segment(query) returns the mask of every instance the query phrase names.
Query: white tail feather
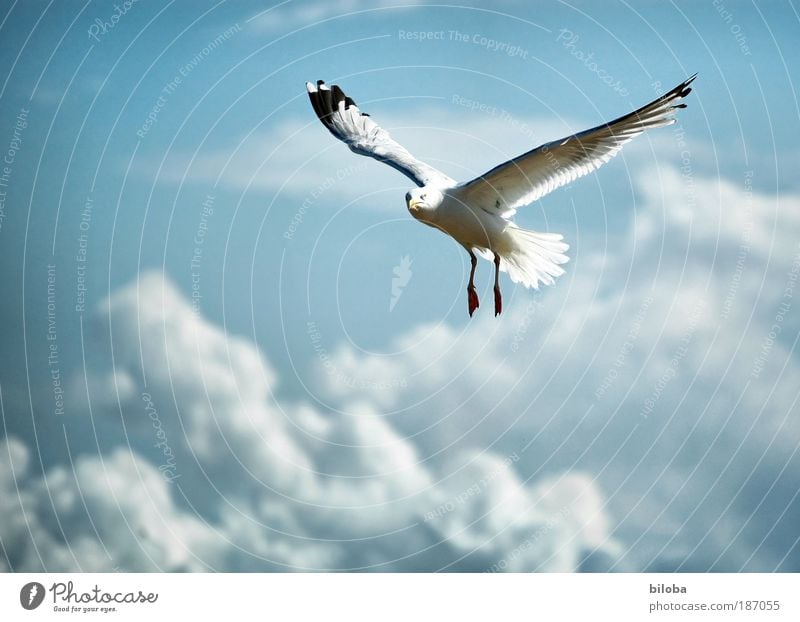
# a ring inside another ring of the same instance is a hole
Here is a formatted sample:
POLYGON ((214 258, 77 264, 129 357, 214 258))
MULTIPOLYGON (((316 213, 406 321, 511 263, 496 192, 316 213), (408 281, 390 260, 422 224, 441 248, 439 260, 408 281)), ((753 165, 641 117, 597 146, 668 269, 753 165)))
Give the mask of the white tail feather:
MULTIPOLYGON (((540 282, 549 285, 553 284, 555 278, 564 274, 564 270, 559 265, 568 262, 569 258, 564 254, 569 248, 568 244, 563 242, 563 236, 558 234, 529 231, 510 225, 505 232, 511 239, 510 249, 501 254, 500 270, 508 273, 512 281, 537 290, 540 282)), ((474 249, 490 261, 494 260, 492 250, 474 249)))

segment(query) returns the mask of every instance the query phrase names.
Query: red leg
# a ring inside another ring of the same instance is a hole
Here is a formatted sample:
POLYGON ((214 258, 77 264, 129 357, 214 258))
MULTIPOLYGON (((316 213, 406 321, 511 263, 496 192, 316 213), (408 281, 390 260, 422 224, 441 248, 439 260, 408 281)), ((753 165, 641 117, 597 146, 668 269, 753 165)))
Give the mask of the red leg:
POLYGON ((495 312, 495 316, 498 316, 502 311, 502 298, 499 283, 500 261, 500 256, 496 253, 494 253, 495 275, 494 290, 495 312))
POLYGON ((479 306, 479 301, 474 282, 474 277, 477 264, 477 259, 472 250, 468 249, 471 261, 471 268, 470 277, 467 289, 469 314, 472 318, 473 313, 479 306))

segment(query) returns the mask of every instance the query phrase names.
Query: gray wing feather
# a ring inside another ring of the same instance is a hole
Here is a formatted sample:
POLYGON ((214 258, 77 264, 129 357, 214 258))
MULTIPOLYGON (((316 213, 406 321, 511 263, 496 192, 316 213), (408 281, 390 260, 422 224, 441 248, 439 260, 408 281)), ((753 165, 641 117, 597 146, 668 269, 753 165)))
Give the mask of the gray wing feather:
POLYGON ((483 175, 459 187, 457 191, 464 200, 480 206, 487 211, 507 217, 512 216, 517 208, 526 205, 563 186, 597 169, 618 153, 622 146, 648 129, 668 125, 675 122, 674 114, 677 108, 685 108, 687 104, 675 103, 689 94, 692 89, 688 86, 695 79, 696 74, 669 92, 643 107, 611 122, 557 141, 550 142, 496 167, 483 175))
POLYGON ((371 157, 391 166, 413 180, 420 187, 430 184, 440 187, 451 187, 457 183, 445 174, 417 159, 401 145, 392 139, 389 133, 373 121, 369 115, 361 112, 355 102, 336 85, 329 87, 321 80, 315 85, 307 81, 306 86, 312 106, 323 125, 337 138, 345 143, 355 153, 371 157))

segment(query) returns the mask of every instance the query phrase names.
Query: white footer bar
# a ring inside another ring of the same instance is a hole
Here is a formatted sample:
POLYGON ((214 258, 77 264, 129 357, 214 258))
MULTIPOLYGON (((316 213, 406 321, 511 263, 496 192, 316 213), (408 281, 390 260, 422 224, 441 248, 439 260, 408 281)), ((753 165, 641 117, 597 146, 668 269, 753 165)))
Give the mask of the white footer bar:
POLYGON ((198 614, 208 620, 240 621, 251 620, 305 621, 310 620, 384 621, 435 620, 598 620, 738 620, 769 621, 800 620, 800 574, 333 574, 112 574, 0 574, 0 620, 183 620, 198 614))

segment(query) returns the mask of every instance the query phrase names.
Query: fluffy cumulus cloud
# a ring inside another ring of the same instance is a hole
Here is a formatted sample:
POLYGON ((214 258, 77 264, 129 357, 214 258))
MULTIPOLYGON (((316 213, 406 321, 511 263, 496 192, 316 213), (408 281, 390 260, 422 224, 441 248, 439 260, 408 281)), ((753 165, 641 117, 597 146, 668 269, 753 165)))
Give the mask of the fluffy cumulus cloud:
POLYGON ((610 242, 586 237, 573 243, 573 261, 556 288, 537 293, 507 289, 507 310, 499 320, 484 311, 461 327, 443 321, 398 335, 384 356, 341 345, 297 372, 312 394, 301 399, 281 384, 289 382, 250 341, 227 333, 195 313, 189 301, 159 274, 149 273, 115 294, 98 309, 93 334, 107 336, 91 348, 114 353, 111 372, 100 366, 79 379, 91 399, 84 409, 114 442, 41 472, 32 449, 12 436, 0 450, 0 509, 13 519, 0 523, 5 563, 15 569, 318 570, 322 569, 498 571, 573 570, 798 570, 798 481, 800 430, 796 417, 800 367, 796 354, 800 197, 759 192, 749 171, 739 179, 716 180, 665 167, 642 175, 630 229, 610 242), (341 383, 331 369, 358 383, 341 383))
POLYGON ((524 482, 517 470, 518 456, 466 449, 446 459, 427 455, 382 417, 377 402, 350 396, 342 415, 279 397, 280 379, 261 353, 248 341, 227 334, 195 313, 191 305, 163 276, 150 272, 99 306, 94 333, 110 337, 95 348, 113 348, 114 373, 93 372, 81 380, 89 387, 86 411, 119 427, 121 443, 98 454, 85 453, 41 473, 32 467, 33 452, 16 438, 7 438, 0 451, 3 462, 0 498, 4 515, 14 518, 0 525, 5 564, 16 570, 311 570, 334 569, 417 570, 575 570, 589 551, 600 549, 610 559, 615 551, 598 487, 589 477, 576 471, 524 482))
POLYGON ((118 447, 105 456, 78 458, 73 464, 51 468, 43 478, 30 473, 31 451, 15 438, 5 438, 0 446, 3 467, 0 471, 0 503, 5 517, 0 532, 4 553, 3 570, 30 572, 44 570, 57 572, 76 571, 146 570, 157 568, 180 570, 199 570, 205 568, 202 558, 216 546, 212 531, 200 520, 176 508, 167 482, 154 465, 129 451, 118 447))
MULTIPOLYGON (((612 569, 755 570, 798 569, 800 556, 792 547, 799 535, 796 479, 800 430, 796 415, 800 368, 796 355, 798 275, 800 271, 800 197, 759 192, 749 170, 736 180, 712 179, 693 175, 691 169, 660 168, 639 176, 639 202, 628 233, 614 238, 611 252, 600 253, 607 240, 589 238, 578 242, 566 277, 543 295, 515 292, 501 323, 484 313, 463 331, 447 325, 423 326, 399 338, 386 349, 405 356, 365 355, 343 345, 331 355, 331 364, 343 377, 363 379, 373 401, 395 415, 398 428, 414 438, 427 453, 447 452, 455 442, 519 453, 518 471, 534 476, 573 469, 594 474, 607 496, 603 507, 617 520, 610 532, 624 547, 612 569), (386 391, 397 377, 407 380, 404 390, 386 391)), ((336 403, 347 395, 344 384, 324 382, 330 371, 320 364, 314 372, 321 399, 336 403)))

